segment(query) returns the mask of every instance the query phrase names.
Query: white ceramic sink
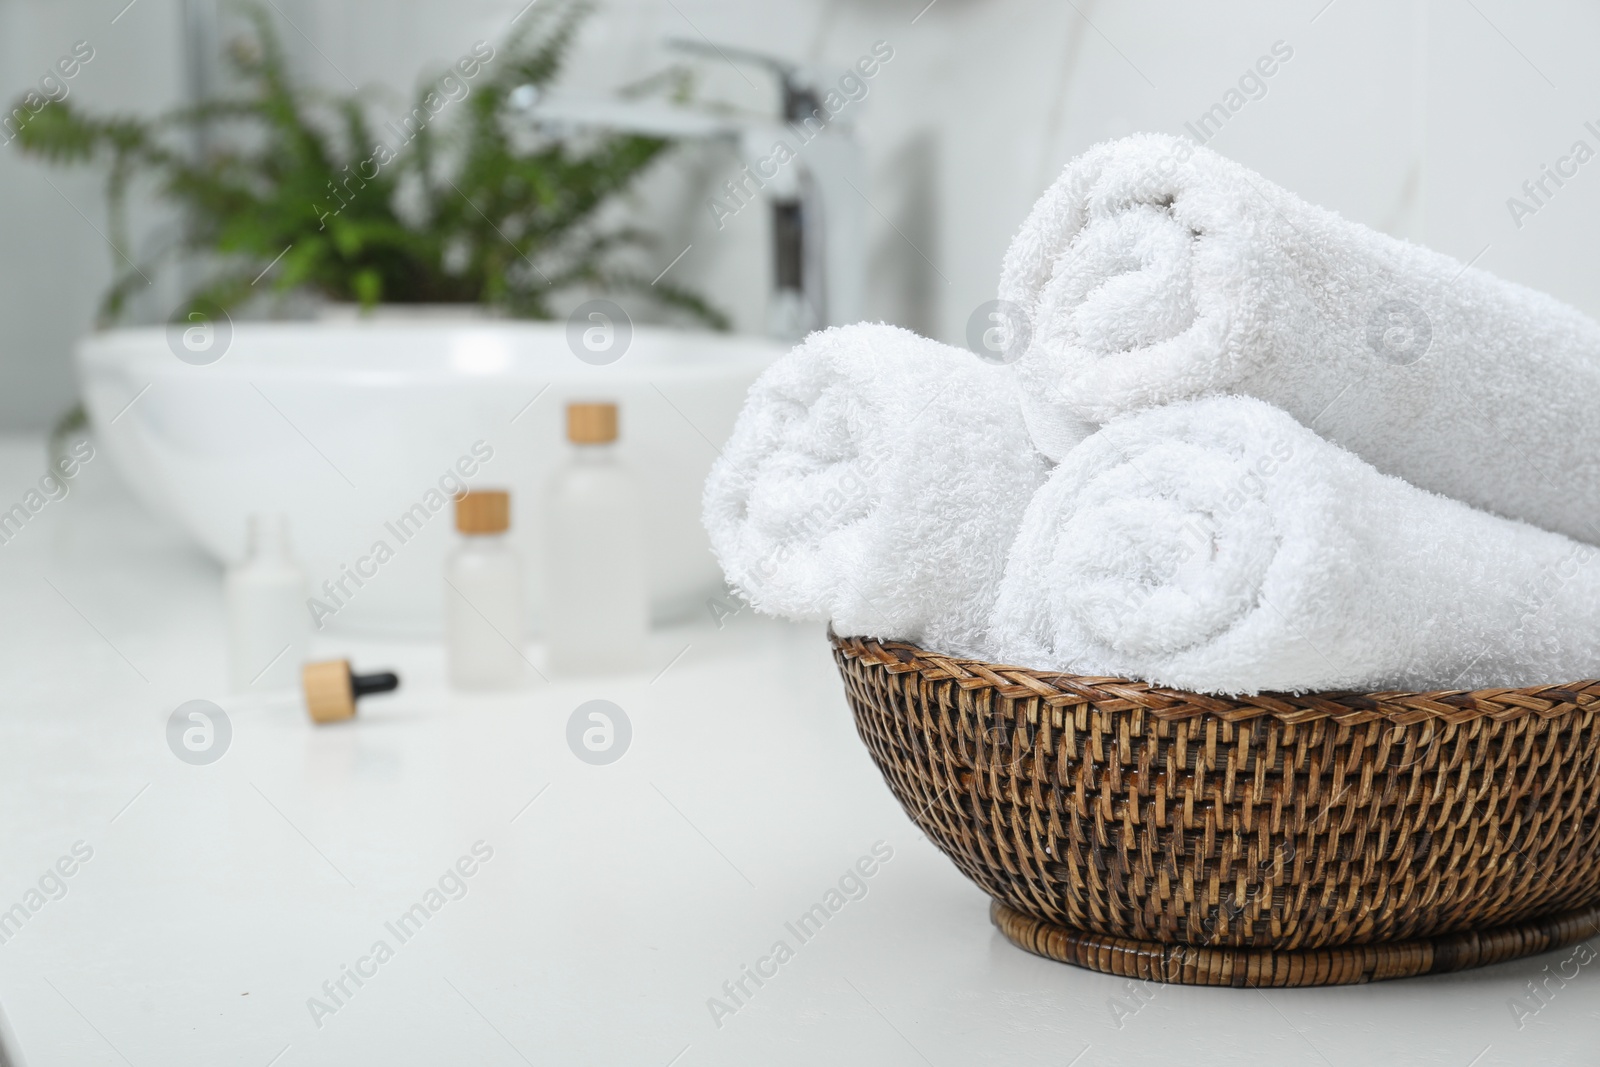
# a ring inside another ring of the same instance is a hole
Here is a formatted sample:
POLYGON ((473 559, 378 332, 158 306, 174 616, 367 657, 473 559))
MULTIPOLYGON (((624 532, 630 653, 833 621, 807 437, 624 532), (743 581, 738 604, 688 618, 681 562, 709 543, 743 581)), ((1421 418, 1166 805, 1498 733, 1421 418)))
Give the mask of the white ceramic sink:
POLYGON ((644 496, 652 603, 658 621, 689 613, 719 587, 720 576, 699 523, 700 486, 754 379, 783 349, 764 339, 636 327, 624 356, 603 366, 577 359, 561 322, 381 321, 237 324, 222 358, 199 366, 176 358, 163 328, 120 329, 89 335, 77 347, 78 372, 97 438, 137 495, 152 509, 173 518, 221 562, 240 556, 249 512, 286 512, 298 557, 318 597, 324 582, 344 581, 343 605, 325 623, 331 629, 424 635, 440 630, 443 558, 456 537, 449 502, 432 513, 451 472, 492 450, 469 480, 474 487, 512 490, 513 535, 526 563, 531 621, 540 630, 540 510, 545 484, 564 451, 564 405, 570 400, 613 400, 621 405, 621 455, 637 474, 644 496), (380 564, 373 552, 382 541, 393 555, 380 564), (370 574, 356 586, 344 567, 370 574))

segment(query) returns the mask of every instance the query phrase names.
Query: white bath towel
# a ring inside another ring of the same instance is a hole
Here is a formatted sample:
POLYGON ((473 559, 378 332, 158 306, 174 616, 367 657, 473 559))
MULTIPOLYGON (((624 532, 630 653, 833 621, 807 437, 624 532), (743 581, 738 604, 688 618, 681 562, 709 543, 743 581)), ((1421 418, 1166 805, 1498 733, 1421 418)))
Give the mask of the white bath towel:
POLYGON ((1112 421, 1069 453, 1032 501, 1013 549, 993 618, 992 653, 1003 661, 1031 668, 1139 678, 1178 688, 1232 694, 1278 691, 1469 688, 1557 683, 1600 677, 1600 550, 1521 522, 1494 516, 1388 476, 1259 400, 1223 396, 1144 410, 1112 421))
POLYGON ((1007 253, 999 294, 1031 317, 1031 343, 1019 362, 1029 423, 1039 447, 1058 460, 1073 443, 1079 418, 1098 425, 1133 409, 1204 395, 1240 393, 1266 400, 1390 474, 1474 505, 1596 543, 1600 536, 1600 325, 1571 307, 1430 250, 1380 234, 1304 202, 1236 163, 1173 136, 1140 135, 1097 146, 1073 162, 1035 206, 1007 253))
POLYGON ((757 610, 793 618, 830 620, 838 634, 908 640, 938 651, 976 655, 1021 516, 1048 467, 1028 441, 1011 371, 894 326, 861 324, 814 333, 760 376, 706 484, 703 521, 728 580, 757 610))

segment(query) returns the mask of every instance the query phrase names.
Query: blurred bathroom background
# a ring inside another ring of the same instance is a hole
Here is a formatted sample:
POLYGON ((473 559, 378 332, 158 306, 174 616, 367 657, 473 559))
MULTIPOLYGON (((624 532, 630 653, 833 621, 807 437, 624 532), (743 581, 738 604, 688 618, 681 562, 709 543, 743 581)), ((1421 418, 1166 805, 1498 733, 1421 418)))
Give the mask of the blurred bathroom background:
MULTIPOLYGON (((686 57, 663 43, 672 37, 714 42, 732 55, 694 60, 698 99, 770 115, 780 107, 775 81, 734 48, 786 57, 822 71, 843 71, 883 40, 894 52, 849 115, 864 153, 865 277, 860 312, 960 345, 973 309, 992 296, 1003 248, 1031 203, 1069 158, 1097 141, 1142 129, 1180 133, 1242 84, 1243 104, 1207 129, 1210 145, 1312 201, 1389 233, 1414 239, 1600 314, 1591 261, 1600 248, 1600 170, 1547 185, 1535 212, 1514 217, 1506 201, 1558 160, 1600 115, 1587 48, 1600 32, 1600 7, 1568 0, 1533 6, 1498 0, 1312 0, 1201 5, 1093 0, 803 0, 755 4, 725 0, 608 0, 597 5, 570 54, 563 85, 602 94, 686 57), (1275 46, 1292 54, 1266 78, 1246 77, 1275 46)), ((0 433, 41 432, 76 399, 69 352, 88 328, 112 272, 101 174, 92 168, 48 168, 10 148, 0 156, 0 433)), ((76 40, 90 41, 96 56, 71 83, 72 100, 96 111, 155 112, 182 102, 190 90, 181 0, 0 0, 0 85, 9 100, 28 90, 76 40)), ((421 71, 444 69, 476 39, 500 40, 527 0, 272 0, 297 74, 332 89, 386 87, 407 100, 421 71)), ((743 212, 719 225, 705 202, 739 165, 731 149, 691 146, 644 184, 639 197, 665 249, 694 246, 674 273, 729 314, 738 333, 765 331, 772 233, 765 212, 743 212)), ((181 293, 179 277, 134 308, 134 320, 159 321, 181 293)), ((161 224, 158 208, 135 205, 135 234, 161 224)))

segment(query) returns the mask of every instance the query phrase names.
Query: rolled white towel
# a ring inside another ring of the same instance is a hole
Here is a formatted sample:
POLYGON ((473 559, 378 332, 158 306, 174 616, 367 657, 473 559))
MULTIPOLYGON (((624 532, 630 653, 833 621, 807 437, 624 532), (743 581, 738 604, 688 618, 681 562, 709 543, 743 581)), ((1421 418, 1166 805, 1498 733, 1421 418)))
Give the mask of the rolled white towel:
POLYGON ((1600 673, 1600 550, 1518 521, 1494 516, 1388 476, 1259 400, 1224 396, 1144 410, 1110 422, 1069 453, 1032 501, 1012 551, 993 617, 992 652, 1022 667, 1137 678, 1189 690, 1233 694, 1272 690, 1473 688, 1570 682, 1600 673))
POLYGON ((1205 395, 1237 393, 1265 399, 1390 474, 1463 501, 1588 541, 1600 542, 1600 326, 1570 306, 1427 249, 1386 236, 1304 202, 1244 167, 1177 137, 1139 135, 1097 146, 1071 163, 1033 209, 1007 252, 999 294, 1030 320, 1032 341, 1018 363, 1029 425, 1040 448, 1058 460, 1073 443, 1079 419, 1099 424, 1134 409, 1205 395))
POLYGON ((967 353, 888 325, 862 324, 816 332, 760 376, 705 486, 704 523, 728 580, 756 609, 793 618, 831 620, 836 632, 910 641, 951 654, 983 655, 982 640, 1010 546, 1032 494, 1044 480, 1047 464, 1031 445, 1021 419, 1014 376, 967 353))

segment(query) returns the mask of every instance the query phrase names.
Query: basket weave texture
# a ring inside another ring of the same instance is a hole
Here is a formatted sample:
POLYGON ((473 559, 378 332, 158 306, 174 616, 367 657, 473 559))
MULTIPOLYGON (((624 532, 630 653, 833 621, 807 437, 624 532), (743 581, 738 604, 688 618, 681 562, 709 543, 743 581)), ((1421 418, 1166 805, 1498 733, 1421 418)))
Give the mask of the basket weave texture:
POLYGON ((1555 947, 1600 930, 1600 682, 1466 692, 1207 696, 1123 680, 1053 674, 947 657, 903 643, 833 637, 834 653, 861 736, 906 812, 964 873, 998 902, 993 918, 1010 939, 1038 953, 1122 975, 1212 984, 1314 985, 1459 969, 1555 947))

